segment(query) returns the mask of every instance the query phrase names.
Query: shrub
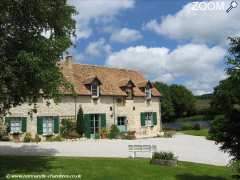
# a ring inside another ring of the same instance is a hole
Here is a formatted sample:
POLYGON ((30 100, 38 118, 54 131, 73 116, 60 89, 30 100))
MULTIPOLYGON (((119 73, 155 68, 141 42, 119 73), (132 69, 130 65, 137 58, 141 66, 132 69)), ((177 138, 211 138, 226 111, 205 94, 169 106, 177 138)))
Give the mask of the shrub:
POLYGON ((59 135, 55 136, 53 136, 52 139, 52 141, 63 141, 63 138, 59 135))
POLYGON ((167 152, 161 151, 159 152, 154 152, 152 158, 152 159, 165 160, 177 160, 177 156, 176 158, 172 152, 167 152))
POLYGON ((70 119, 62 119, 61 122, 60 132, 63 137, 67 137, 69 133, 74 132, 72 131, 76 131, 76 123, 74 122, 70 119))
POLYGON ((37 143, 40 142, 41 142, 41 138, 40 137, 38 134, 35 134, 35 138, 32 140, 37 143))
POLYGON ((200 124, 198 123, 197 123, 193 125, 193 130, 200 130, 201 128, 200 124))
POLYGON ((31 142, 32 141, 32 137, 31 133, 26 133, 23 140, 25 142, 31 142))
POLYGON ((63 141, 63 138, 59 135, 55 136, 51 135, 48 135, 50 136, 46 136, 46 141, 51 141, 49 142, 58 141, 63 141))
POLYGON ((237 178, 240 179, 240 160, 236 161, 233 161, 231 164, 232 170, 233 168, 234 173, 236 173, 237 178))
POLYGON ((112 125, 110 130, 109 137, 111 139, 118 138, 120 134, 120 132, 117 126, 116 125, 112 125))
POLYGON ((100 132, 100 135, 102 139, 104 139, 108 137, 108 132, 106 128, 102 128, 100 132))
POLYGON ((126 133, 121 133, 121 137, 122 139, 126 139, 131 140, 136 139, 135 133, 137 132, 135 131, 129 131, 126 133))
POLYGON ((3 141, 10 141, 10 138, 9 138, 7 130, 3 123, 2 119, 0 119, 0 140, 3 141))
POLYGON ((176 131, 166 131, 165 133, 164 131, 164 136, 162 137, 168 138, 172 138, 176 133, 176 131))
POLYGON ((181 129, 182 130, 193 130, 193 125, 190 123, 183 123, 181 129))
POLYGON ((66 138, 70 139, 74 139, 82 137, 75 131, 72 131, 68 133, 66 137, 66 138))
POLYGON ((1 141, 10 141, 10 139, 8 135, 5 135, 1 137, 1 141))
POLYGON ((2 120, 0 118, 0 139, 1 139, 3 135, 4 137, 5 133, 6 135, 5 130, 2 120))

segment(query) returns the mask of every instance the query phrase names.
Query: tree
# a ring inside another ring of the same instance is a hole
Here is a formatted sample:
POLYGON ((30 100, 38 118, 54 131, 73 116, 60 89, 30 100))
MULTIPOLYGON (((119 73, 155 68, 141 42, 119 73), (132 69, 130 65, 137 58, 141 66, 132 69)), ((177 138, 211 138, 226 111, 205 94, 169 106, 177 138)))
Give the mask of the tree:
POLYGON ((162 118, 163 122, 167 122, 171 120, 174 117, 175 113, 174 107, 173 107, 171 95, 169 86, 166 84, 161 82, 157 82, 156 81, 155 86, 162 95, 163 96, 161 100, 161 106, 162 118))
POLYGON ((181 85, 171 85, 170 88, 171 97, 173 105, 173 106, 175 110, 176 117, 188 116, 194 113, 195 111, 195 101, 196 101, 194 96, 193 96, 192 92, 185 87, 181 85))
POLYGON ((180 117, 192 115, 195 111, 195 98, 190 90, 189 90, 185 87, 181 85, 177 85, 173 84, 174 85, 169 86, 166 84, 160 82, 156 82, 155 85, 156 87, 163 96, 161 102, 162 114, 164 122, 165 121, 169 121, 174 118, 178 118, 180 117))
POLYGON ((82 107, 80 107, 77 115, 77 125, 76 129, 79 134, 83 134, 84 132, 84 115, 82 107))
POLYGON ((239 132, 240 126, 240 91, 240 37, 230 38, 230 43, 229 54, 227 57, 227 65, 228 63, 227 74, 230 76, 225 80, 221 81, 219 86, 215 88, 212 102, 212 106, 214 110, 221 111, 224 115, 223 117, 217 118, 213 121, 212 126, 209 133, 211 138, 221 145, 220 147, 222 151, 229 152, 232 157, 233 155, 233 160, 240 160, 240 130, 239 132))
POLYGON ((10 107, 15 106, 27 101, 34 102, 41 96, 55 99, 60 93, 60 86, 65 86, 66 83, 61 72, 57 64, 62 54, 71 44, 70 36, 74 35, 75 22, 72 18, 72 15, 76 13, 74 7, 67 5, 66 0, 16 0, 6 1, 5 0, 0 2, 0 85, 0 116, 2 116, 10 107), (49 34, 48 38, 44 33, 49 34))

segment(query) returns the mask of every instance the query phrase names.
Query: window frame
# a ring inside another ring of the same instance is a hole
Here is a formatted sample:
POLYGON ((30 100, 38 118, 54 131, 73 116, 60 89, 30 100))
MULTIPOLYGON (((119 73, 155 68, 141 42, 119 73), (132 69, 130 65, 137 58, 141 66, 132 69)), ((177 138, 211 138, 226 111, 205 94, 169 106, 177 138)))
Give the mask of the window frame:
POLYGON ((126 126, 127 125, 127 121, 126 118, 127 120, 126 116, 118 116, 117 119, 117 126, 126 126), (119 123, 120 122, 122 123, 119 123))
POLYGON ((17 118, 12 118, 14 119, 10 120, 10 132, 11 134, 18 133, 22 133, 22 123, 21 119, 20 119, 16 117, 17 118), (13 124, 14 123, 16 123, 14 124, 19 123, 19 127, 15 125, 14 127, 16 128, 17 127, 20 129, 16 131, 16 130, 13 131, 12 123, 13 124))
POLYGON ((127 93, 126 99, 130 100, 133 99, 133 88, 132 87, 128 87, 125 89, 126 95, 127 93))
POLYGON ((94 97, 99 97, 99 96, 100 92, 99 94, 100 90, 99 85, 96 83, 92 83, 91 86, 91 95, 94 97))
POLYGON ((148 127, 152 127, 153 125, 153 112, 145 112, 145 126, 148 127))
POLYGON ((101 127, 101 118, 100 114, 90 114, 90 133, 92 134, 96 134, 100 133, 101 127))
POLYGON ((145 95, 147 99, 151 99, 152 97, 152 93, 151 88, 147 87, 145 89, 145 95))
POLYGON ((44 117, 42 121, 42 129, 43 135, 53 135, 54 133, 54 121, 53 117, 44 117), (51 121, 51 127, 48 126, 51 121), (46 126, 45 128, 44 125, 46 122, 46 126), (44 129, 46 128, 47 130, 45 131, 44 129), (50 127, 51 129, 51 131, 49 131, 50 127))

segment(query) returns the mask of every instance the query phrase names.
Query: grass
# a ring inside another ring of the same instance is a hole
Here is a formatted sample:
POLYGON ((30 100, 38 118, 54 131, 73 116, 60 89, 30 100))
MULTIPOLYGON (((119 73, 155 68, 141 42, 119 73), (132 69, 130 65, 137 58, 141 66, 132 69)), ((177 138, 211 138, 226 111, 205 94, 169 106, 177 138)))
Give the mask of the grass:
POLYGON ((203 136, 207 137, 208 135, 208 129, 203 129, 199 130, 190 130, 178 131, 180 132, 188 135, 199 136, 203 136))
POLYGON ((83 180, 146 180, 194 180, 226 180, 231 179, 232 175, 231 169, 227 167, 207 165, 203 164, 199 164, 187 162, 179 162, 178 167, 170 167, 154 165, 150 164, 148 159, 134 159, 106 158, 90 158, 68 157, 26 157, 0 156, 0 179, 5 179, 5 174, 26 174, 30 175, 35 174, 81 174, 83 180))

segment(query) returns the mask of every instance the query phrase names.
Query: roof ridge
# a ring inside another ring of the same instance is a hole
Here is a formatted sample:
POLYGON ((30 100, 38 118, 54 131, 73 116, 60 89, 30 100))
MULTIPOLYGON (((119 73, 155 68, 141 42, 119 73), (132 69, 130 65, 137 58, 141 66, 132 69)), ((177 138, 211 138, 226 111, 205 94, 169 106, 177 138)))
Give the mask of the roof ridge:
POLYGON ((114 67, 103 65, 91 64, 77 63, 73 63, 73 67, 75 65, 79 65, 90 66, 100 68, 113 69, 125 71, 131 71, 135 72, 140 73, 139 70, 135 69, 122 68, 114 67))

